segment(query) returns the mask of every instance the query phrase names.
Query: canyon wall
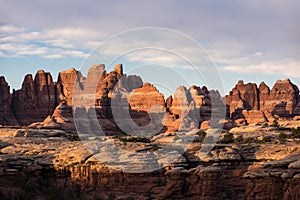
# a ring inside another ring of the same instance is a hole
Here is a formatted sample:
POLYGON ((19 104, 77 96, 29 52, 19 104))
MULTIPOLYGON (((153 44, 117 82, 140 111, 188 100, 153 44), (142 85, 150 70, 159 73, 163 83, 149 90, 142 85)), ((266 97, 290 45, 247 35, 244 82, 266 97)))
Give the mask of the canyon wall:
MULTIPOLYGON (((249 200, 266 199, 298 200, 300 193, 300 147, 299 143, 279 144, 274 141, 267 143, 229 144, 218 143, 212 150, 210 154, 198 155, 202 144, 196 139, 182 156, 176 157, 181 154, 176 142, 172 144, 172 153, 154 161, 152 155, 159 153, 159 149, 164 147, 165 143, 153 143, 149 147, 149 143, 135 142, 123 142, 115 140, 111 143, 89 140, 84 146, 82 141, 71 141, 65 137, 66 133, 61 130, 51 130, 19 129, 1 128, 0 132, 2 136, 0 145, 2 162, 0 166, 0 199, 146 199, 209 199, 218 200, 245 199, 249 200), (172 162, 162 164, 160 169, 142 173, 131 173, 120 170, 125 168, 129 169, 148 166, 165 159, 172 162), (131 162, 137 152, 128 150, 140 150, 138 156, 144 158, 144 164, 139 165, 139 162, 131 162), (109 153, 115 145, 127 151, 114 154, 109 153), (91 152, 86 149, 86 145, 93 146, 96 151, 91 152)), ((165 133, 165 138, 174 136, 169 136, 165 133)), ((269 131, 263 133, 268 134, 269 131)))

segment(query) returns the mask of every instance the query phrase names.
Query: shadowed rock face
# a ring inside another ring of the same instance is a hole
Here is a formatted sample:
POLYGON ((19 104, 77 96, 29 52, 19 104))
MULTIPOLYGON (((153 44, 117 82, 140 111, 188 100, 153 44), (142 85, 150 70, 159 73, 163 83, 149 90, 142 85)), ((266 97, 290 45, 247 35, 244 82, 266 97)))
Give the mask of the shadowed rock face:
POLYGON ((12 102, 12 108, 17 119, 20 125, 26 125, 30 124, 34 122, 43 121, 47 116, 52 114, 54 110, 58 103, 57 88, 56 83, 53 82, 52 77, 50 73, 46 73, 42 70, 39 70, 35 76, 34 81, 31 75, 27 75, 24 80, 21 89, 14 92, 12 102))
POLYGON ((12 101, 10 92, 10 88, 8 84, 3 76, 1 76, 0 79, 0 124, 5 125, 13 125, 17 124, 17 122, 13 114, 13 110, 11 108, 11 101, 12 101))

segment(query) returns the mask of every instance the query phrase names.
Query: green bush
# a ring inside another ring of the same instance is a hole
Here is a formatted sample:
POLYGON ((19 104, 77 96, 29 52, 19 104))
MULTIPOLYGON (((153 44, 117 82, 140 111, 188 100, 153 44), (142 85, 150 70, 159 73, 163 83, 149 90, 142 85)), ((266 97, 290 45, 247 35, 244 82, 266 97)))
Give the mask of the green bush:
POLYGON ((238 136, 238 137, 234 139, 234 143, 236 143, 240 144, 244 142, 244 139, 242 135, 238 136))
POLYGON ((119 135, 115 135, 113 138, 123 142, 125 143, 130 142, 134 142, 134 143, 138 142, 145 143, 151 143, 151 140, 147 138, 137 137, 130 137, 119 135))
POLYGON ((271 136, 267 136, 263 138, 265 139, 262 141, 267 142, 271 142, 272 141, 272 137, 271 136))
POLYGON ((200 142, 203 142, 206 136, 206 132, 202 130, 201 129, 198 133, 197 131, 197 134, 199 137, 200 142))
POLYGON ((279 127, 279 124, 277 120, 274 120, 272 124, 270 125, 274 127, 279 127))
POLYGON ((288 136, 284 133, 280 133, 278 137, 278 139, 281 143, 285 142, 285 141, 287 137, 288 136))
POLYGON ((232 143, 234 142, 234 138, 232 133, 227 133, 223 136, 225 137, 221 140, 221 143, 227 144, 232 143))
POLYGON ((256 139, 251 137, 246 138, 244 139, 244 143, 250 144, 251 143, 255 143, 256 141, 256 139))
POLYGON ((167 136, 173 136, 173 134, 172 133, 168 133, 167 136))
POLYGON ((300 138, 300 127, 296 128, 292 128, 291 131, 292 132, 290 136, 290 138, 294 139, 295 138, 300 138))

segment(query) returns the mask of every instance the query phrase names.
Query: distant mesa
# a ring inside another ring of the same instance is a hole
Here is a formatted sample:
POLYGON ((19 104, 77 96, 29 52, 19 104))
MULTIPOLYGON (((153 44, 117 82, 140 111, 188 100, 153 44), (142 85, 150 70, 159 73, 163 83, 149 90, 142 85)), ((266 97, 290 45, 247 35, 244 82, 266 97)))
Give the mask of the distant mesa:
POLYGON ((123 119, 124 123, 128 120, 133 120, 138 126, 143 127, 150 123, 153 114, 162 115, 163 119, 156 123, 161 123, 163 128, 159 132, 186 131, 197 128, 209 128, 215 123, 227 123, 223 128, 258 123, 271 122, 275 120, 299 118, 300 114, 300 103, 299 88, 288 79, 277 81, 271 89, 262 81, 258 86, 254 83, 245 83, 240 79, 235 87, 223 99, 218 91, 208 90, 206 86, 201 87, 193 85, 189 88, 182 86, 178 87, 174 95, 166 98, 150 83, 143 83, 142 78, 138 76, 124 74, 123 64, 117 64, 112 72, 107 72, 104 64, 96 64, 91 66, 86 77, 74 68, 60 72, 55 83, 50 73, 39 69, 34 77, 30 74, 25 76, 21 89, 15 90, 10 94, 10 88, 3 76, 0 77, 0 125, 8 126, 27 126, 39 128, 50 128, 75 129, 73 115, 87 119, 81 131, 89 133, 94 131, 94 127, 100 127, 106 134, 110 135, 122 131, 115 121, 111 107, 111 103, 114 98, 120 98, 119 110, 129 109, 131 119, 123 119), (217 116, 212 123, 212 114, 217 116), (228 111, 222 115, 222 109, 228 111))

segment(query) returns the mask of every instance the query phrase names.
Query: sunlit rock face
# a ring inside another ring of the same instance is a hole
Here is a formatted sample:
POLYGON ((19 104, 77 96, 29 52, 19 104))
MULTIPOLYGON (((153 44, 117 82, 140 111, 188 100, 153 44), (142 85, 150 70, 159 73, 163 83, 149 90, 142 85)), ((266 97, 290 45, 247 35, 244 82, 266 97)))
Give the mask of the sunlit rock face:
POLYGON ((271 89, 263 82, 261 82, 258 88, 256 84, 251 83, 245 84, 241 81, 236 85, 226 97, 225 101, 229 108, 230 115, 233 120, 244 118, 248 118, 248 124, 259 123, 264 121, 272 121, 272 118, 292 118, 300 114, 299 103, 299 90, 297 86, 292 83, 288 78, 284 80, 278 80, 271 89), (246 112, 243 110, 249 111, 254 110, 251 112, 246 112))
POLYGON ((181 86, 177 88, 173 96, 166 98, 155 87, 149 83, 144 84, 141 77, 134 75, 128 75, 124 73, 123 64, 117 64, 112 71, 107 72, 104 64, 96 64, 90 67, 86 77, 73 68, 60 72, 56 83, 53 81, 50 73, 39 70, 34 77, 28 73, 24 79, 21 89, 9 93, 9 88, 3 76, 1 80, 1 92, 3 93, 1 101, 0 124, 5 125, 29 125, 36 122, 43 122, 49 115, 54 120, 53 112, 62 102, 74 110, 80 107, 84 107, 87 113, 94 109, 93 119, 89 118, 94 125, 97 120, 106 133, 123 132, 114 119, 113 109, 120 109, 129 113, 129 115, 123 115, 124 121, 131 120, 141 127, 151 124, 151 113, 159 113, 155 119, 163 125, 161 132, 186 131, 193 129, 215 127, 222 128, 220 124, 224 124, 225 129, 234 126, 243 126, 249 124, 261 123, 284 119, 298 119, 300 115, 299 88, 288 79, 281 81, 277 81, 271 89, 263 82, 258 85, 251 83, 245 84, 241 79, 224 99, 217 90, 208 90, 205 86, 201 87, 193 85, 188 88, 181 86), (120 99, 119 104, 117 103, 116 99, 120 99))

